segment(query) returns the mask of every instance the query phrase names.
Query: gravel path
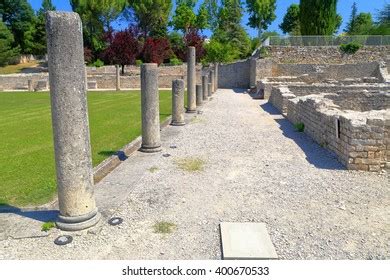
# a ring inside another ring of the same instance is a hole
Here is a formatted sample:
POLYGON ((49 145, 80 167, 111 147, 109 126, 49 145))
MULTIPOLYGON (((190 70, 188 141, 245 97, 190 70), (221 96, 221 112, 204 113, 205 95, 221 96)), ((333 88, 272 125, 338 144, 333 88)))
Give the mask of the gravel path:
POLYGON ((122 164, 98 185, 97 191, 113 186, 127 187, 129 196, 123 198, 123 203, 114 211, 104 212, 124 218, 124 223, 116 228, 106 225, 107 215, 101 225, 95 229, 75 234, 73 243, 62 247, 54 246, 53 239, 61 233, 54 229, 48 237, 35 239, 7 240, 0 242, 0 258, 11 259, 221 259, 219 222, 266 222, 277 253, 281 259, 390 259, 390 180, 388 173, 377 174, 345 170, 330 153, 316 144, 304 134, 295 132, 291 124, 276 112, 274 108, 263 101, 253 100, 248 95, 232 90, 219 90, 214 99, 202 108, 203 112, 187 125, 183 127, 170 127, 164 130, 162 135, 164 150, 162 154, 148 155, 137 153, 122 164), (192 158, 202 159, 205 163, 204 171, 190 172, 178 169, 177 161, 192 158), (172 233, 163 235, 154 233, 153 226, 158 221, 173 222, 178 227, 172 233), (135 181, 131 171, 133 162, 143 162, 145 170, 135 181), (171 157, 163 157, 168 152, 171 157))

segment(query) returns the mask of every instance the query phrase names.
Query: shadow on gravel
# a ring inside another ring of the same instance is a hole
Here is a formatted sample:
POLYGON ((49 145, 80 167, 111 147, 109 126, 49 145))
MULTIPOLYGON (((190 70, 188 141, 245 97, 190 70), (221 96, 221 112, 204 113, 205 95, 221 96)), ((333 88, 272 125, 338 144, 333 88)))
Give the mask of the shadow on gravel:
POLYGON ((23 210, 19 208, 7 205, 2 205, 0 208, 0 215, 3 214, 13 214, 28 218, 39 221, 43 222, 52 221, 56 221, 58 216, 59 212, 58 210, 23 210))
MULTIPOLYGON (((306 156, 306 160, 311 164, 318 168, 322 169, 339 170, 346 170, 346 168, 337 160, 337 156, 333 153, 317 144, 314 140, 304 133, 300 132, 297 132, 291 122, 284 118, 280 119, 274 119, 279 124, 279 128, 283 131, 283 135, 291 139, 305 152, 306 156)), ((270 103, 265 103, 260 106, 263 110, 267 112, 271 115, 281 115, 279 111, 270 103)))
POLYGON ((118 156, 118 157, 120 161, 124 161, 128 158, 124 152, 122 151, 101 151, 97 153, 100 155, 104 155, 102 156, 109 157, 114 155, 118 156))

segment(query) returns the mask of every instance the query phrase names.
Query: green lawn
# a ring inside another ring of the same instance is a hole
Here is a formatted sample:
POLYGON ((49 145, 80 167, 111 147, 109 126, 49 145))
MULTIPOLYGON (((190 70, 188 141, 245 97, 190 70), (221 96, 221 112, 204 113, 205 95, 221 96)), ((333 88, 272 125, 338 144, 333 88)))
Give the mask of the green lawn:
MULTIPOLYGON (((0 93, 0 204, 16 206, 39 205, 51 201, 56 193, 54 155, 51 123, 50 102, 49 93, 0 93)), ((140 95, 138 91, 124 93, 110 92, 97 92, 89 93, 88 98, 93 164, 96 165, 141 134, 140 95)), ((160 91, 160 117, 163 122, 171 113, 171 91, 160 91)))

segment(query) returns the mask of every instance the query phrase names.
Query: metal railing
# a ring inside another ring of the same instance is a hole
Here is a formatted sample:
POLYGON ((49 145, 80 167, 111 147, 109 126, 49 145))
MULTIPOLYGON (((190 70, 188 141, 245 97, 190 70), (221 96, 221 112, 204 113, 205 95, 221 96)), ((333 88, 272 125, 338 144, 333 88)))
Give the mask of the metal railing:
POLYGON ((390 45, 390 35, 382 36, 378 35, 368 35, 346 36, 341 35, 339 36, 272 36, 267 39, 262 45, 279 46, 336 46, 353 42, 368 46, 381 46, 390 45))

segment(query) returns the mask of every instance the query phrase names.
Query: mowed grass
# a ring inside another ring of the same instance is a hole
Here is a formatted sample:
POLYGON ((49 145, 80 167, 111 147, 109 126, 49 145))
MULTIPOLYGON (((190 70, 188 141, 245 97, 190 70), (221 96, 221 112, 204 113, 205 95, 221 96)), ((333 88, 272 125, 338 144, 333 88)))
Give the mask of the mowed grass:
MULTIPOLYGON (((54 154, 49 93, 0 93, 0 205, 23 206, 40 205, 51 201, 56 193, 56 188, 54 154)), ((138 90, 124 93, 110 92, 94 92, 88 94, 88 103, 93 163, 94 167, 141 134, 141 121, 140 94, 138 90)), ((160 91, 160 118, 162 123, 171 113, 171 91, 160 91)))

